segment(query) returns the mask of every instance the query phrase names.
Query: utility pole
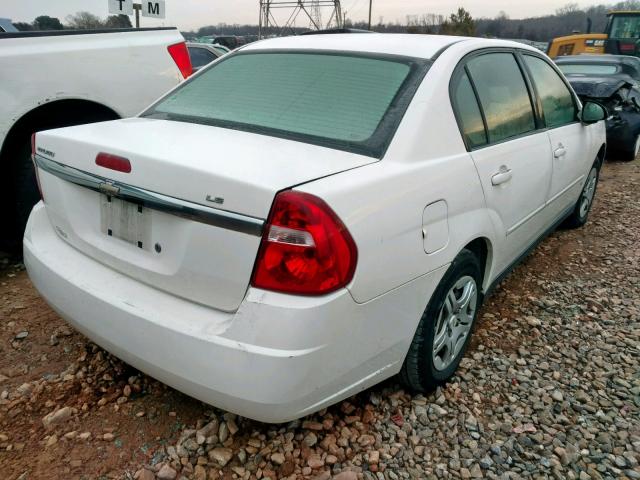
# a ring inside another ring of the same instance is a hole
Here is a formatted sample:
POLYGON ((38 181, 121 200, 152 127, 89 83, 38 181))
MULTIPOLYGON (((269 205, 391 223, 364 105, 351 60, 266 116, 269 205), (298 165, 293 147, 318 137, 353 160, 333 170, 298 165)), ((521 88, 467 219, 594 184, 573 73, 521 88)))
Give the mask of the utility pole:
POLYGON ((140 12, 142 7, 141 4, 133 4, 133 7, 135 11, 135 28, 140 28, 140 12))
POLYGON ((371 30, 372 20, 372 1, 374 0, 369 0, 369 9, 368 26, 368 30, 371 30))

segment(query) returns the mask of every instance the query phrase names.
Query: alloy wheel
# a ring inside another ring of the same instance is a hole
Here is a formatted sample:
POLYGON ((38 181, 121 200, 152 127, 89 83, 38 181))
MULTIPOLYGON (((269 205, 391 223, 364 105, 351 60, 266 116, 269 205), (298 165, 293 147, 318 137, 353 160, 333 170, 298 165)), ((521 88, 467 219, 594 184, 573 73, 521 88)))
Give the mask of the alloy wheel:
POLYGON ((594 166, 591 170, 581 196, 580 203, 580 215, 583 219, 588 213, 591 207, 595 194, 597 182, 597 170, 594 166))
POLYGON ((439 313, 436 321, 432 351, 433 366, 439 371, 444 370, 453 363, 464 346, 472 327, 478 300, 478 289, 475 279, 470 276, 464 276, 457 281, 447 294, 445 301, 439 313))

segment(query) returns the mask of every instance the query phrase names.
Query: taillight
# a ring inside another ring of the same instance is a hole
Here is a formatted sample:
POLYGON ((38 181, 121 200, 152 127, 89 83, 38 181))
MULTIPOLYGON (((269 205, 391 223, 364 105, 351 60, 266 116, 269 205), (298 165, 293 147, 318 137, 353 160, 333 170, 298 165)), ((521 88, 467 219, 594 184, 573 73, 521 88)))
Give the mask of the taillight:
POLYGON ((344 287, 352 280, 357 260, 357 249, 352 237, 345 226, 333 211, 322 199, 307 193, 292 191, 284 191, 276 196, 265 230, 253 274, 252 285, 258 288, 286 293, 305 295, 323 295, 344 287))
POLYGON ((36 133, 31 134, 31 151, 32 159, 36 180, 37 185, 40 195, 40 199, 44 199, 40 182, 38 168, 35 160, 36 150, 36 133))
POLYGON ((621 42, 620 41, 619 46, 620 51, 629 52, 631 52, 635 50, 636 46, 634 42, 631 43, 621 42))
POLYGON ((130 173, 132 169, 130 161, 126 158, 110 154, 104 153, 99 153, 96 157, 95 161, 96 165, 113 170, 125 173, 130 173))
POLYGON ((189 53, 185 41, 180 43, 174 44, 167 47, 169 53, 174 61, 178 67, 181 73, 185 79, 189 77, 193 72, 193 69, 189 53))

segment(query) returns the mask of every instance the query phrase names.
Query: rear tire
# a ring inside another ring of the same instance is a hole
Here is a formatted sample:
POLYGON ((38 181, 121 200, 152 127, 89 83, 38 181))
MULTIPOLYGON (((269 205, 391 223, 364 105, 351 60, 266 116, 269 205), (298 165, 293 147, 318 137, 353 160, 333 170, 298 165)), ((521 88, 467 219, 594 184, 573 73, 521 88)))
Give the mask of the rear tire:
POLYGON ((429 391, 449 380, 454 374, 468 346, 482 300, 481 288, 482 278, 480 262, 475 254, 465 249, 456 257, 438 285, 421 318, 400 373, 401 380, 413 390, 421 392, 429 391))
POLYGON ((592 207, 596 192, 599 179, 599 166, 596 162, 592 167, 585 182, 583 189, 572 213, 567 218, 564 223, 564 227, 571 229, 579 228, 585 225, 588 219, 589 213, 592 207))

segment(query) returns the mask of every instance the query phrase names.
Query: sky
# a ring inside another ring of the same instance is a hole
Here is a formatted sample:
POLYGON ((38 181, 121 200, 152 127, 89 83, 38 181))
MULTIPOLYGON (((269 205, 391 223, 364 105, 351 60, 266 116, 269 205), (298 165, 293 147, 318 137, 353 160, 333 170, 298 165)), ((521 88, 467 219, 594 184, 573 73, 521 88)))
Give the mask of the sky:
MULTIPOLYGON (((594 4, 612 4, 616 2, 604 0, 534 0, 514 2, 513 0, 458 0, 453 2, 444 0, 373 0, 373 18, 376 23, 382 16, 385 22, 399 21, 404 22, 407 15, 419 15, 427 13, 448 14, 461 6, 468 10, 474 17, 494 17, 502 10, 511 18, 520 18, 548 14, 569 3, 576 3, 581 7, 587 7, 594 4)), ((202 26, 223 23, 257 24, 259 0, 166 0, 166 19, 161 21, 149 18, 142 18, 141 27, 176 26, 182 30, 192 30, 202 26)), ((47 15, 60 18, 63 22, 66 16, 82 10, 90 12, 100 17, 106 17, 108 13, 108 0, 0 0, 0 16, 10 18, 15 22, 22 21, 31 22, 37 15, 47 15)), ((365 20, 368 14, 369 0, 342 0, 342 7, 348 18, 354 21, 365 20)))

